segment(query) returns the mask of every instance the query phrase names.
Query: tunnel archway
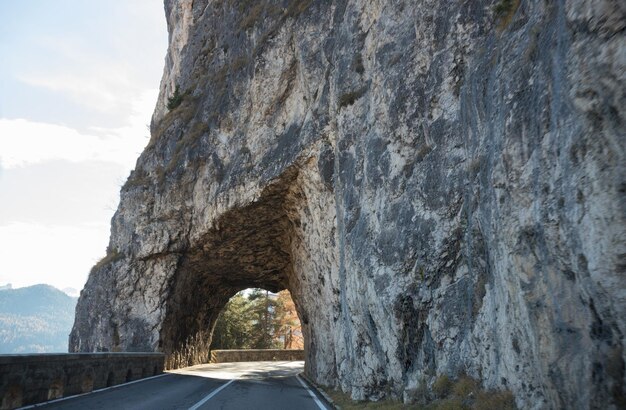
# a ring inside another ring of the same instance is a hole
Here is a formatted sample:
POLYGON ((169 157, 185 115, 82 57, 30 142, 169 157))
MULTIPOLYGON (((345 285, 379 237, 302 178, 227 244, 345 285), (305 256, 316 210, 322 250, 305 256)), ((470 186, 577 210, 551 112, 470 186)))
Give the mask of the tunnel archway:
MULTIPOLYGON (((275 293, 259 288, 252 288, 239 292, 231 298, 220 313, 213 331, 211 345, 211 350, 267 349, 290 350, 302 350, 304 346, 304 341, 301 329, 301 324, 290 293, 287 289, 275 293)), ((216 358, 212 351, 211 360, 216 358)))
POLYGON ((167 354, 167 368, 175 368, 208 362, 213 328, 220 312, 231 297, 245 288, 263 288, 275 293, 285 289, 290 290, 301 324, 306 358, 316 357, 315 361, 307 360, 307 366, 316 366, 320 361, 318 356, 325 355, 331 369, 335 370, 333 342, 326 336, 334 322, 329 315, 323 315, 318 305, 321 297, 327 299, 331 308, 322 312, 335 311, 334 318, 338 316, 338 292, 334 196, 331 190, 321 181, 316 160, 310 160, 302 166, 289 168, 282 176, 266 187, 256 201, 224 213, 215 222, 212 229, 196 241, 197 245, 181 255, 177 270, 171 281, 166 315, 160 334, 160 349, 167 354))

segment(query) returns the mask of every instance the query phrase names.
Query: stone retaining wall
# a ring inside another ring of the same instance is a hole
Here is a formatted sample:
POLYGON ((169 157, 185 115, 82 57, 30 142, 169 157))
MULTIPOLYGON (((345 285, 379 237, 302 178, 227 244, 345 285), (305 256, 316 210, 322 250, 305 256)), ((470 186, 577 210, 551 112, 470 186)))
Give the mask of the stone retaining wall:
POLYGON ((293 350, 271 349, 243 349, 239 350, 211 350, 211 363, 235 362, 254 361, 299 361, 304 360, 304 350, 293 350))
POLYGON ((80 354, 44 354, 22 355, 0 355, 0 396, 2 400, 0 409, 12 409, 18 407, 83 393, 163 373, 165 355, 158 353, 82 353, 80 354))

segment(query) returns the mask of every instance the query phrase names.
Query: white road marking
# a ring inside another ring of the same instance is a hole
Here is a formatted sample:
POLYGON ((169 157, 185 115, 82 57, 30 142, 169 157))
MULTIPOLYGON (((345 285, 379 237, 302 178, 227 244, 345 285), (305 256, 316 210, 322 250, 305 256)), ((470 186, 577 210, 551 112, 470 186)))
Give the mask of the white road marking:
POLYGON ((301 376, 296 375, 296 377, 302 386, 307 390, 309 394, 314 400, 318 407, 322 410, 327 410, 327 408, 323 405, 319 399, 311 390, 300 377, 301 376))
POLYGON ((149 380, 158 378, 169 375, 169 373, 164 373, 159 375, 143 378, 133 381, 99 389, 89 392, 60 398, 27 406, 18 408, 17 410, 22 410, 31 409, 50 404, 68 400, 96 393, 113 389, 120 387, 125 386, 149 380))
POLYGON ((188 409, 189 410, 196 410, 198 409, 209 400, 230 384, 237 380, 233 379, 228 382, 213 391, 208 395, 200 401, 198 402, 193 406, 188 409))

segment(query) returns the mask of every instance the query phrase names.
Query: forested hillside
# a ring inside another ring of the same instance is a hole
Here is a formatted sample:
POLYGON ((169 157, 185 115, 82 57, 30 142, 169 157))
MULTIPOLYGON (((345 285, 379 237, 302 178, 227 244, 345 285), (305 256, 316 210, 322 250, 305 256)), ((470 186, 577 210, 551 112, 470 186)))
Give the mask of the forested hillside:
POLYGON ((74 320, 74 311, 77 299, 69 296, 53 287, 46 285, 36 285, 30 287, 0 290, 0 354, 23 353, 38 353, 67 352, 68 342, 68 336, 74 320))

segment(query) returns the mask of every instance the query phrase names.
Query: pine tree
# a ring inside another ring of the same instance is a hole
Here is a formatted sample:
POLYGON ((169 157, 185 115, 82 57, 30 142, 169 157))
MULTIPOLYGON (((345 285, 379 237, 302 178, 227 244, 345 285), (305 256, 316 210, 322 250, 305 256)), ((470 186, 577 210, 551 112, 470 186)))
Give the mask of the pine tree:
POLYGON ((211 349, 243 349, 251 347, 251 340, 253 335, 252 322, 250 319, 251 309, 251 302, 240 292, 231 298, 220 314, 215 326, 211 345, 211 349))
POLYGON ((249 299, 252 305, 251 307, 253 326, 253 335, 252 348, 261 349, 281 348, 280 343, 275 342, 276 324, 275 318, 276 306, 276 302, 270 295, 268 291, 260 289, 256 289, 249 295, 249 299))
POLYGON ((247 297, 241 292, 232 297, 218 317, 213 334, 211 349, 244 349, 248 348, 269 349, 273 348, 294 349, 302 349, 304 344, 300 323, 290 293, 286 290, 280 292, 276 295, 262 289, 253 289, 247 297))

